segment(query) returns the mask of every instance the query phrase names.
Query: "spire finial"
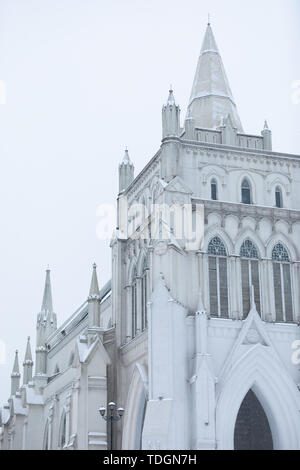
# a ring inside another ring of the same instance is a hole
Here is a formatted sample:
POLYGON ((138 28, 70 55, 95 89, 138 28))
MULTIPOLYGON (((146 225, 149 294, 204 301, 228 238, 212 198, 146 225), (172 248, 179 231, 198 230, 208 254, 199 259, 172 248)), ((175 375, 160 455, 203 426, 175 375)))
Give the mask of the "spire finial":
POLYGON ((175 101, 172 85, 170 85, 169 94, 167 104, 170 105, 175 105, 175 101))
POLYGON ((130 159, 128 149, 126 145, 125 149, 124 156, 122 161, 120 165, 132 165, 132 163, 130 159))
POLYGON ((30 336, 28 336, 27 341, 26 351, 25 356, 24 362, 28 361, 32 361, 32 357, 30 343, 30 336))
POLYGON ((96 263, 93 263, 93 270, 92 277, 89 294, 89 297, 98 296, 99 298, 100 293, 98 284, 97 273, 97 269, 96 271, 97 266, 96 263))
POLYGON ((51 283, 50 276, 50 272, 49 265, 46 270, 46 277, 44 291, 42 305, 41 311, 49 312, 52 313, 53 311, 52 300, 51 283))
POLYGON ((19 375, 19 367, 18 354, 18 350, 15 351, 15 356, 13 368, 12 375, 19 375))
POLYGON ((208 13, 208 21, 207 25, 210 26, 210 13, 208 13))

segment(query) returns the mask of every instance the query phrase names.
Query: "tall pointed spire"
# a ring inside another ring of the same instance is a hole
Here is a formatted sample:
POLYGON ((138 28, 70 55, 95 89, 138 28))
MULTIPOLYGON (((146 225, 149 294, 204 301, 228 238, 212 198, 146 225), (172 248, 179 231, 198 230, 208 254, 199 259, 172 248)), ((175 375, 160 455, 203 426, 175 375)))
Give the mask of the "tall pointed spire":
POLYGON ((49 266, 46 271, 46 277, 44 291, 42 304, 41 311, 48 312, 53 312, 52 298, 51 285, 50 275, 50 271, 49 266))
POLYGON ((23 384, 25 385, 29 383, 32 379, 32 372, 33 364, 31 351, 30 342, 30 338, 28 335, 26 350, 25 356, 23 364, 23 384))
POLYGON ((208 23, 201 49, 188 107, 187 118, 193 118, 197 127, 204 128, 216 128, 221 125, 222 119, 225 116, 230 115, 233 123, 238 132, 243 132, 242 126, 222 61, 212 30, 210 23, 208 23))
POLYGON ((95 262, 93 265, 93 267, 92 278, 90 287, 89 296, 89 297, 94 296, 99 296, 100 294, 98 283, 97 274, 97 266, 95 262))
POLYGON ((53 311, 52 296, 51 288, 50 271, 49 267, 47 267, 46 272, 46 276, 41 310, 37 317, 37 325, 36 348, 36 376, 43 376, 43 381, 46 376, 47 362, 47 352, 46 343, 47 339, 57 328, 57 320, 56 315, 53 311))
POLYGON ((15 351, 15 356, 13 368, 11 375, 11 395, 15 395, 15 394, 19 388, 20 384, 20 374, 19 365, 18 354, 18 350, 15 351))
POLYGON ((88 322, 89 328, 96 328, 100 327, 100 301, 101 301, 99 288, 96 269, 97 267, 94 262, 93 267, 92 278, 90 288, 88 299, 88 322))

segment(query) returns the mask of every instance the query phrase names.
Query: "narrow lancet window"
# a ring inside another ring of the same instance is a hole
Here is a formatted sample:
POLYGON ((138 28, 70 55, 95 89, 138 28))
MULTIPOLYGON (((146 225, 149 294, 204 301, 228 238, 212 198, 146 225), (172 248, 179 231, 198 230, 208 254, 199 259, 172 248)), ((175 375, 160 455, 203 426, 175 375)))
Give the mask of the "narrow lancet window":
POLYGON ((277 208, 281 208, 283 207, 282 202, 282 193, 280 187, 276 187, 275 192, 275 204, 277 208))
POLYGON ((252 204, 251 189, 250 183, 249 183, 248 179, 245 178, 242 183, 241 191, 242 199, 242 203, 245 204, 252 204))
POLYGON ((148 267, 146 258, 145 257, 144 261, 141 280, 141 287, 142 293, 141 291, 142 306, 141 313, 142 311, 141 326, 143 332, 147 327, 147 312, 148 292, 148 267))
POLYGON ((212 179, 211 182, 211 199, 213 200, 217 200, 217 181, 214 179, 212 179))
POLYGON ((137 274, 136 267, 133 272, 132 282, 131 286, 132 306, 132 338, 136 337, 137 331, 137 274))
POLYGON ((260 292, 259 259, 258 251, 256 247, 252 241, 247 239, 243 243, 240 250, 241 262, 242 293, 243 313, 243 318, 246 318, 250 310, 251 285, 253 285, 254 289, 254 296, 257 310, 260 314, 260 292))
POLYGON ((275 301, 276 319, 277 322, 293 322, 293 306, 292 301, 291 278, 291 268, 289 255, 285 247, 281 243, 277 243, 272 252, 273 270, 273 277, 275 301))
POLYGON ((227 269, 227 253, 223 243, 219 237, 214 237, 210 242, 208 246, 209 277, 210 314, 213 316, 228 318, 228 292, 227 269))

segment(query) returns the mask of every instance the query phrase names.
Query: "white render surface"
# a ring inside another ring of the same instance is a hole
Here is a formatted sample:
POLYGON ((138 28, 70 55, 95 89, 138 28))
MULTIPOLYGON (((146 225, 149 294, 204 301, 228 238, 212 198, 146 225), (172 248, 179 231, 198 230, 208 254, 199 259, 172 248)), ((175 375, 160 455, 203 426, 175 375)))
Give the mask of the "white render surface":
POLYGON ((252 389, 260 404, 268 421, 274 449, 300 449, 300 366, 292 361, 296 341, 300 341, 300 191, 300 156, 273 152, 271 133, 266 122, 259 137, 244 133, 211 28, 208 24, 201 50, 186 118, 181 127, 180 111, 172 89, 162 110, 162 142, 158 151, 138 176, 134 180, 134 167, 127 150, 119 168, 119 211, 124 197, 131 208, 136 203, 144 204, 149 213, 152 203, 204 206, 204 242, 190 251, 184 239, 175 239, 173 223, 164 222, 170 236, 164 240, 142 236, 149 230, 150 218, 145 213, 143 223, 127 238, 118 228, 111 241, 112 263, 112 281, 99 290, 95 265, 87 301, 58 329, 52 305, 50 274, 48 269, 42 307, 37 319, 37 338, 35 352, 35 372, 29 344, 26 351, 22 385, 17 355, 11 377, 12 392, 0 415, 0 449, 107 449, 106 422, 99 417, 98 408, 112 401, 125 408, 125 415, 115 426, 114 447, 122 449, 234 449, 237 418, 247 392, 252 389), (217 296, 218 310, 225 297, 227 308, 219 315, 212 306, 216 296, 212 293, 210 244, 215 237, 224 245, 226 263, 222 278, 217 260, 216 276, 220 286, 217 296), (250 260, 248 273, 254 280, 250 288, 248 312, 244 311, 242 280, 243 258, 240 247, 249 240, 256 249, 257 278, 250 260), (288 256, 285 266, 280 268, 283 307, 278 305, 278 293, 274 287, 275 265, 273 254, 277 245, 284 247, 288 256), (241 187, 247 179, 251 195, 250 204, 242 203, 241 187), (282 322, 278 320, 280 307, 291 312, 282 322), (275 192, 280 190, 281 207, 276 207, 275 192), (217 198, 212 199, 212 183, 217 185, 217 198), (289 277, 282 277, 288 268, 289 277), (290 304, 283 304, 289 295, 290 304))

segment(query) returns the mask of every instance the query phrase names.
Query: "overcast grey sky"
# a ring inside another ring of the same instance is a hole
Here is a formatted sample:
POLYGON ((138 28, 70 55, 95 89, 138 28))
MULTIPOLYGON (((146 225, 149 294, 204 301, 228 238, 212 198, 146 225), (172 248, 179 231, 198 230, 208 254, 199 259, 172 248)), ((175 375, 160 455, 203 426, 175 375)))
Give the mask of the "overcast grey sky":
POLYGON ((169 85, 173 84, 176 101, 181 105, 183 119, 209 11, 213 28, 246 133, 260 133, 266 117, 273 132, 274 150, 300 154, 299 124, 300 104, 292 104, 292 84, 300 78, 300 0, 209 0, 0 0, 0 80, 6 84, 6 104, 0 105, 0 207, 1 221, 0 272, 1 340, 6 343, 6 363, 0 366, 0 404, 8 397, 14 349, 19 348, 22 361, 28 334, 31 338, 34 351, 36 316, 41 306, 45 267, 50 263, 54 305, 59 325, 87 298, 92 264, 96 260, 101 286, 110 278, 110 250, 108 241, 99 241, 96 236, 97 217, 96 212, 99 203, 114 203, 117 192, 117 167, 127 144, 138 173, 159 147, 161 136, 161 106, 167 97, 169 85))

